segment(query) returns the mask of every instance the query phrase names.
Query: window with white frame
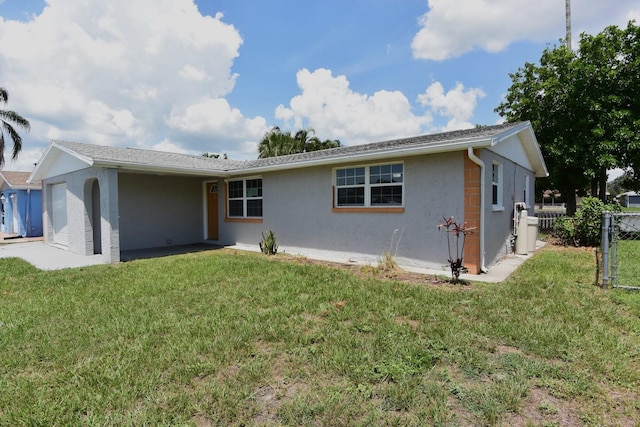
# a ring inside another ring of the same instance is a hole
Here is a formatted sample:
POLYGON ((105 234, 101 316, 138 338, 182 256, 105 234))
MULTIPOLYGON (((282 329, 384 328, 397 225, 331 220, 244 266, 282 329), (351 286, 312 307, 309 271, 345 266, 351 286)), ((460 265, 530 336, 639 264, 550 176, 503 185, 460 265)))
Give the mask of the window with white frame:
POLYGON ((499 163, 492 163, 492 205, 494 209, 499 209, 503 207, 503 176, 502 165, 499 163))
POLYGON ((335 174, 336 193, 335 200, 336 207, 398 207, 403 206, 403 188, 404 175, 402 162, 393 164, 371 165, 336 169, 335 174))
POLYGON ((262 178, 253 178, 249 179, 227 181, 228 195, 228 207, 227 212, 229 218, 262 218, 262 178))

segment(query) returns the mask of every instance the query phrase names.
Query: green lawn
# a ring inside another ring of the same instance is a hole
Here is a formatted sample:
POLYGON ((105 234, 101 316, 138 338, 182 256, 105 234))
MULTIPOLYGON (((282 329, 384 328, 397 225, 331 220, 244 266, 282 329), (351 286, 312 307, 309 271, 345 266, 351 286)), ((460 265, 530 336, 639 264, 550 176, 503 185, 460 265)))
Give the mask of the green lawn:
POLYGON ((621 240, 617 242, 617 252, 618 260, 616 285, 627 286, 640 287, 640 240, 621 240))
POLYGON ((41 425, 543 425, 640 425, 640 292, 604 291, 593 285, 596 273, 592 251, 547 247, 532 257, 506 283, 461 285, 412 283, 356 276, 348 271, 254 254, 222 250, 56 272, 40 272, 19 260, 0 260, 0 426, 41 425))

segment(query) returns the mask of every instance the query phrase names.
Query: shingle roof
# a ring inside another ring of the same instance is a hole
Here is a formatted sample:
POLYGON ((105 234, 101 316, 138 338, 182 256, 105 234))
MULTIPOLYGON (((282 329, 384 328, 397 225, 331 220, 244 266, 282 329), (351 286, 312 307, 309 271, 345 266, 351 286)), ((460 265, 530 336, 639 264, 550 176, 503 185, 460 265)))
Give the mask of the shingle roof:
POLYGON ((126 148, 87 144, 64 141, 54 141, 55 144, 68 149, 99 164, 106 163, 115 163, 123 165, 149 166, 176 169, 191 169, 203 171, 221 171, 242 166, 246 163, 227 159, 218 159, 201 156, 167 152, 130 148, 126 148))
POLYGON ((357 154, 380 151, 389 151, 395 149, 422 146, 441 143, 455 142, 473 139, 488 139, 514 128, 522 126, 523 122, 516 123, 507 123, 498 125, 477 127, 471 129, 424 135, 414 137, 391 140, 361 145, 345 146, 336 148, 268 158, 260 159, 251 161, 244 167, 259 167, 292 163, 308 161, 323 158, 331 158, 344 157, 357 154))
POLYGON ((11 171, 0 171, 0 179, 5 182, 6 182, 9 187, 13 189, 41 189, 41 182, 39 181, 31 183, 27 183, 27 180, 31 174, 31 172, 11 171))
MULTIPOLYGON (((52 146, 80 159, 89 165, 135 170, 200 175, 231 175, 282 169, 303 167, 314 164, 326 164, 346 162, 356 159, 394 157, 445 151, 460 150, 470 147, 486 147, 514 132, 529 130, 528 143, 535 167, 537 176, 546 176, 546 168, 528 121, 490 126, 385 141, 361 145, 346 146, 330 149, 269 158, 241 161, 226 159, 216 159, 199 156, 132 148, 125 148, 60 141, 53 141, 52 146)), ((33 179, 44 177, 49 156, 45 153, 32 174, 33 179)))

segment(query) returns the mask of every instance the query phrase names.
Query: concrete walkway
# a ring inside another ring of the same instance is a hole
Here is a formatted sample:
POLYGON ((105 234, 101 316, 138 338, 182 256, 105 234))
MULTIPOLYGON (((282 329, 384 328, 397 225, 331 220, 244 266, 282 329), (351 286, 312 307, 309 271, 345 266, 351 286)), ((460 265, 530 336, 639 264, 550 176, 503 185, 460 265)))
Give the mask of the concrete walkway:
MULTIPOLYGON (((346 264, 363 265, 377 265, 379 261, 379 257, 375 256, 336 251, 317 250, 305 248, 293 247, 280 247, 278 252, 319 260, 346 264)), ((472 282, 478 282, 499 283, 505 280, 524 262, 533 255, 518 255, 512 254, 503 258, 490 268, 487 273, 477 274, 461 274, 460 279, 472 282)), ((406 264, 402 258, 397 258, 398 266, 405 271, 434 276, 440 276, 451 277, 451 272, 447 265, 439 269, 406 264)), ((259 252, 259 246, 242 245, 235 245, 226 247, 228 248, 247 251, 259 252)), ((536 244, 536 250, 542 247, 545 243, 538 240, 536 244)))
POLYGON ((87 256, 77 255, 66 250, 45 244, 40 240, 35 241, 4 243, 0 242, 0 258, 20 258, 28 262, 37 268, 43 270, 55 270, 69 268, 74 268, 100 264, 104 264, 101 255, 87 256))
MULTIPOLYGON (((101 255, 85 256, 75 254, 63 249, 44 244, 41 239, 10 239, 0 241, 0 258, 21 258, 42 270, 52 270, 83 267, 94 265, 105 264, 101 255)), ((303 256, 311 259, 350 264, 375 265, 378 261, 376 257, 366 256, 344 252, 322 251, 298 248, 282 248, 280 252, 303 256)), ((505 280, 524 262, 529 259, 531 255, 509 255, 491 267, 488 272, 479 275, 471 274, 462 274, 459 278, 469 281, 499 283, 505 280)), ((121 254, 122 261, 146 258, 153 258, 220 248, 220 246, 205 243, 199 244, 141 250, 137 251, 126 251, 121 254)), ((437 269, 422 268, 417 266, 403 265, 400 261, 400 266, 403 270, 429 275, 450 276, 450 272, 447 268, 437 269)), ((259 251, 258 246, 236 245, 228 248, 249 251, 259 251)), ((537 241, 536 249, 543 246, 545 242, 537 241)))

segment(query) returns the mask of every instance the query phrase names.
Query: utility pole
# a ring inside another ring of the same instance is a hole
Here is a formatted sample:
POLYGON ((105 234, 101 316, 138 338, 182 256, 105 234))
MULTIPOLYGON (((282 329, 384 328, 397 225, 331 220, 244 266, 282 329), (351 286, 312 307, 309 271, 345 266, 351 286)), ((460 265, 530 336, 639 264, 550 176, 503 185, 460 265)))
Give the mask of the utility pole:
POLYGON ((571 50, 572 49, 571 42, 571 10, 570 1, 572 0, 565 0, 566 6, 566 43, 567 49, 571 50))

